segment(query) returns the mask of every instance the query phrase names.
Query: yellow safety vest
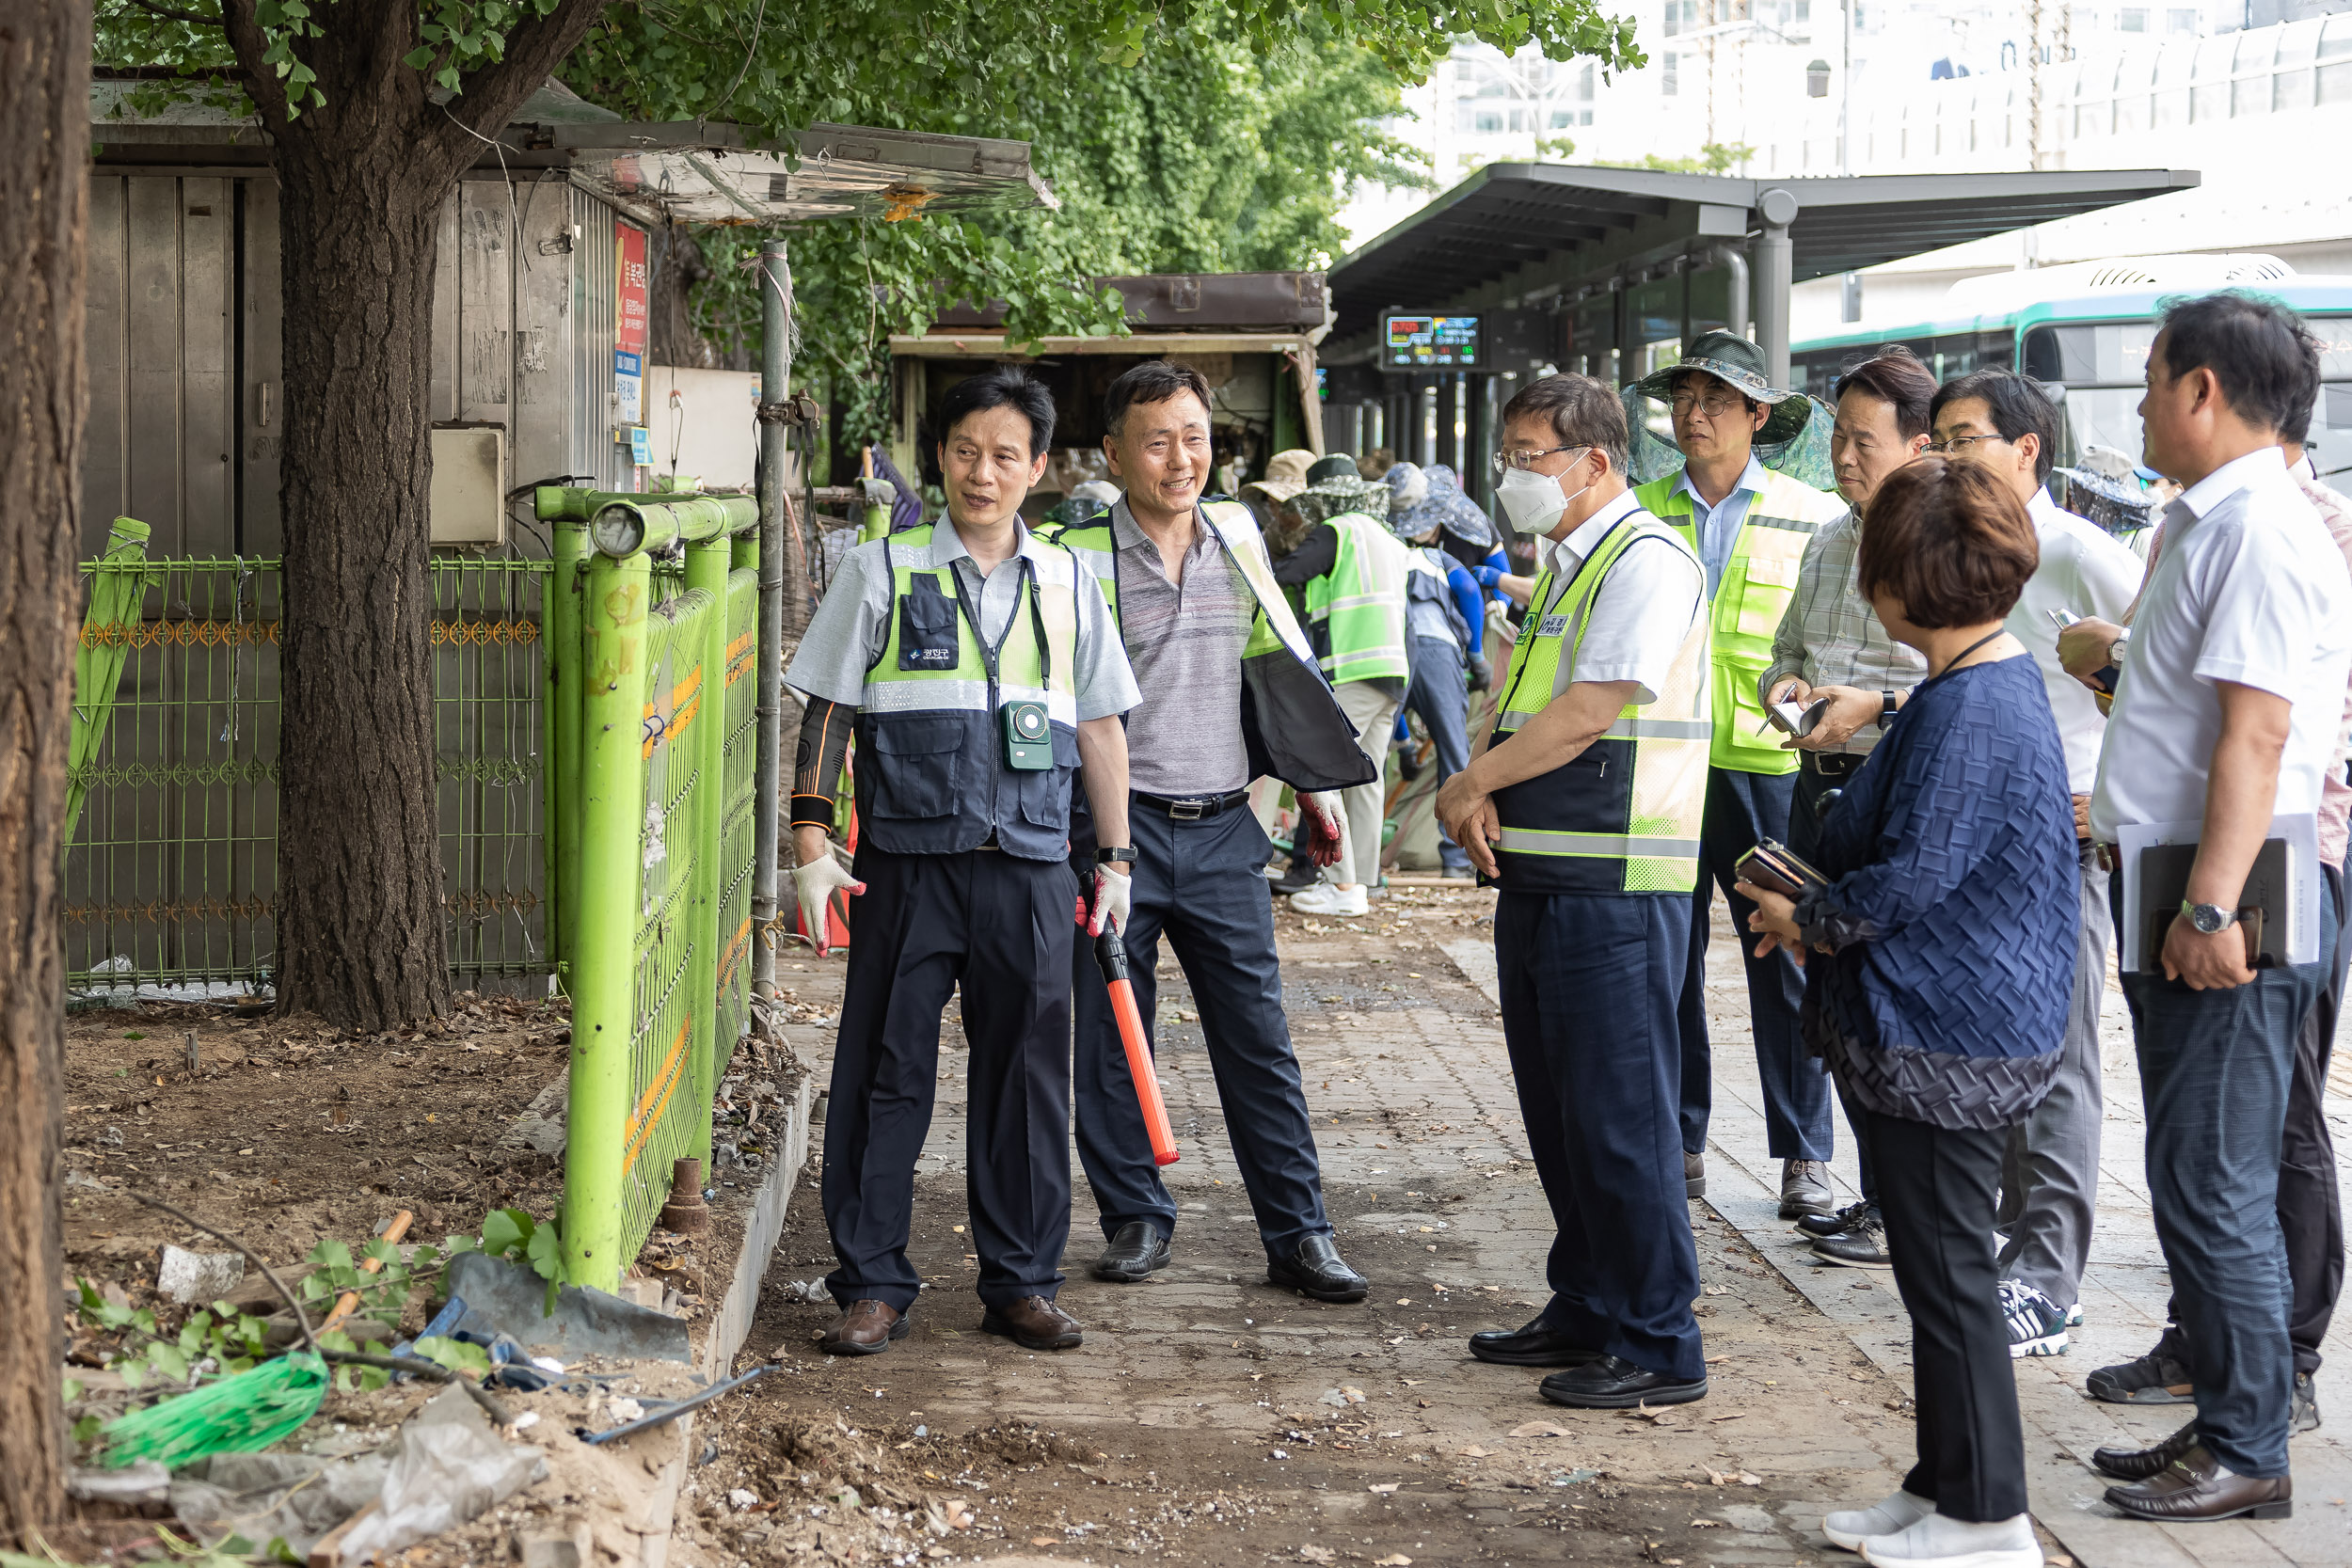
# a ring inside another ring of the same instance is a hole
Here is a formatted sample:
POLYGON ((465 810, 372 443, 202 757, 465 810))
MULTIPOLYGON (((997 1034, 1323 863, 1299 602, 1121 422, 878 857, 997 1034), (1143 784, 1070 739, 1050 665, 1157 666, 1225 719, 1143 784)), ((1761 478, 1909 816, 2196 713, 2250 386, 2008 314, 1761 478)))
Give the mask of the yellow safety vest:
MULTIPOLYGON (((1772 641, 1797 585, 1800 561, 1814 531, 1846 514, 1846 502, 1777 471, 1767 469, 1764 489, 1753 499, 1738 531, 1714 596, 1710 614, 1713 737, 1709 762, 1717 768, 1765 774, 1786 774, 1798 767, 1794 753, 1782 749, 1780 733, 1767 726, 1757 690, 1760 676, 1772 661, 1772 641)), ((1677 473, 1636 488, 1637 502, 1674 530, 1696 554, 1699 548, 1691 493, 1675 489, 1677 473)))
MULTIPOLYGON (((1497 791, 1493 797, 1502 833, 1496 849, 1501 887, 1508 893, 1689 893, 1696 887, 1710 736, 1707 618, 1696 616, 1655 703, 1629 705, 1602 736, 1563 767, 1497 791)), ((1637 510, 1623 516, 1563 588, 1549 569, 1537 580, 1523 630, 1514 645, 1495 731, 1496 744, 1525 726, 1567 689, 1600 585, 1629 547, 1668 548, 1691 554, 1674 531, 1637 510)))

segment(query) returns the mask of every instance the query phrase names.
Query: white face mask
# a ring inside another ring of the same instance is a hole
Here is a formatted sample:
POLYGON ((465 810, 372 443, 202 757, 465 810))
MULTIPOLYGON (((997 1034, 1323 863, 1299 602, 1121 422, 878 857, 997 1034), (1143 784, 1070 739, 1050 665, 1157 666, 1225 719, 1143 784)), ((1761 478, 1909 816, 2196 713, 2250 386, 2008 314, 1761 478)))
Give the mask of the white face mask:
POLYGON ((1592 487, 1589 483, 1571 495, 1563 496, 1557 478, 1526 469, 1508 468, 1498 483, 1496 495, 1516 531, 1535 537, 1548 534, 1557 524, 1567 506, 1592 487))

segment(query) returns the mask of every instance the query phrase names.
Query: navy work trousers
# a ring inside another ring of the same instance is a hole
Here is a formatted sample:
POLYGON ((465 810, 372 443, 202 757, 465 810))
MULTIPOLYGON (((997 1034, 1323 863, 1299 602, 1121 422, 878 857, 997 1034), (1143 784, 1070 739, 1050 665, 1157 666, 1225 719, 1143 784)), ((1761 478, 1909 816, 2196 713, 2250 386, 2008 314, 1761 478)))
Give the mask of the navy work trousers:
POLYGON ((2146 1120, 2146 1170, 2155 1227, 2169 1267, 2196 1399, 2198 1436, 2223 1465, 2241 1475, 2267 1479, 2285 1475, 2295 1360, 2289 1329, 2291 1289, 2286 1245, 2278 1212, 2283 1132, 2301 1028, 2320 995, 2340 929, 2333 898, 2322 897, 2321 960, 2295 967, 2258 970, 2251 984, 2199 991, 2154 970, 2122 975, 2137 1047, 2146 1120))
MULTIPOLYGON (((1437 774, 1434 788, 1441 788, 1452 776, 1467 768, 1469 759, 1467 663, 1461 648, 1451 641, 1419 636, 1411 643, 1410 678, 1404 706, 1422 717, 1434 746, 1437 774)), ((1454 844, 1440 823, 1438 833, 1441 867, 1451 873, 1466 873, 1471 868, 1467 853, 1454 844)))
POLYGON ((1756 906, 1733 890, 1738 860, 1763 838, 1788 843, 1797 774, 1767 775, 1710 767, 1703 818, 1700 879, 1686 911, 1691 931, 1677 1012, 1681 1053, 1680 1124, 1683 1149, 1703 1153, 1711 1104, 1711 1060, 1705 982, 1714 886, 1720 883, 1740 942, 1771 1157, 1828 1161, 1834 1152, 1830 1077, 1821 1059, 1806 1053, 1797 1022, 1804 992, 1803 973, 1784 949, 1758 959, 1747 922, 1756 906))
POLYGON ((1069 975, 1077 889, 1065 861, 1026 861, 994 849, 943 855, 899 855, 878 850, 868 842, 858 852, 854 870, 867 889, 857 904, 825 1126, 821 1204, 839 1263, 826 1284, 838 1304, 875 1298, 904 1313, 915 1301, 921 1279, 907 1257, 914 1171, 934 1111, 941 1017, 959 982, 968 1053, 966 1186, 981 1301, 994 1308, 1057 1292, 1069 1226, 1069 975))
MULTIPOLYGON (((1288 1256, 1308 1235, 1330 1233, 1302 1081, 1282 1009, 1270 894, 1262 871, 1271 846, 1246 805, 1199 820, 1174 821, 1164 812, 1137 801, 1130 809, 1130 826, 1136 849, 1126 944, 1136 1001, 1148 1035, 1153 1028, 1158 947, 1164 935, 1192 988, 1234 1159, 1268 1253, 1288 1256)), ((1089 941, 1081 936, 1073 958, 1076 1144, 1106 1238, 1127 1222, 1142 1220, 1172 1237, 1177 1210, 1155 1164, 1104 978, 1089 941)), ((1078 860, 1091 880, 1091 826, 1081 819, 1078 860)))
POLYGON ((1552 1294, 1539 1321, 1590 1348, 1679 1380, 1705 1376, 1701 1337, 1691 1307, 1700 1290, 1677 1121, 1680 1060, 1675 1011, 1687 953, 1689 899, 1684 895, 1522 894, 1504 891, 1497 903, 1496 947, 1504 1033, 1529 1145, 1557 1227, 1546 1271, 1552 1294))

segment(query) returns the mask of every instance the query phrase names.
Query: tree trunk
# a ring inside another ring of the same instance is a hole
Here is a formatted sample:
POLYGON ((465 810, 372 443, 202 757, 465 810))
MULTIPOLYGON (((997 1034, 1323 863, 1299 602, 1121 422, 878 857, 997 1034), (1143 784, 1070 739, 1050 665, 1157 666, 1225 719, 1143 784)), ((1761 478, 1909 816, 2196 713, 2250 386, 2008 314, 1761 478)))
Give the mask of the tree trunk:
POLYGON ((223 25, 271 141, 280 187, 286 420, 281 473, 284 529, 277 980, 281 1010, 312 1009, 345 1026, 373 1032, 446 1013, 453 993, 446 965, 430 639, 428 387, 437 212, 461 175, 593 24, 600 0, 565 0, 509 28, 501 60, 466 77, 464 93, 440 105, 429 100, 425 74, 405 63, 420 42, 416 0, 342 0, 325 31, 295 45, 323 98, 294 115, 253 0, 221 0, 223 25))
POLYGON ((445 1013, 452 994, 445 952, 430 642, 428 386, 437 213, 447 184, 424 180, 397 148, 346 146, 341 137, 298 138, 278 148, 284 304, 283 369, 289 388, 282 464, 284 542, 278 981, 280 1008, 315 1010, 340 1024, 373 1031, 445 1013))
POLYGON ((62 1502, 61 1234, 57 1170, 61 1137, 63 959, 59 891, 75 618, 74 543, 80 532, 80 474, 87 401, 84 345, 91 13, 87 0, 0 0, 0 145, 12 150, 0 165, 0 352, 8 362, 7 393, 0 403, 0 1546, 17 1544, 56 1517, 62 1502))

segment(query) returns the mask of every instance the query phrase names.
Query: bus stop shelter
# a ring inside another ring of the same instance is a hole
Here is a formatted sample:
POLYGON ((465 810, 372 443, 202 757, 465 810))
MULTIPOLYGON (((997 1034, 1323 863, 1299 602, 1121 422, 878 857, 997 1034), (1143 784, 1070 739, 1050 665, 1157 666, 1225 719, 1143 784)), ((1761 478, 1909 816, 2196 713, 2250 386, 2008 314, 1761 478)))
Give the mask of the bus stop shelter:
POLYGON ((1792 285, 2006 231, 2197 186, 2198 172, 2156 169, 1939 174, 1773 180, 1546 164, 1489 164, 1336 264, 1329 275, 1336 325, 1323 346, 1327 440, 1339 451, 1388 446, 1401 456, 1453 464, 1483 498, 1498 411, 1509 380, 1551 365, 1623 383, 1679 357, 1680 345, 1709 327, 1729 327, 1759 342, 1775 385, 1788 386, 1792 285))

